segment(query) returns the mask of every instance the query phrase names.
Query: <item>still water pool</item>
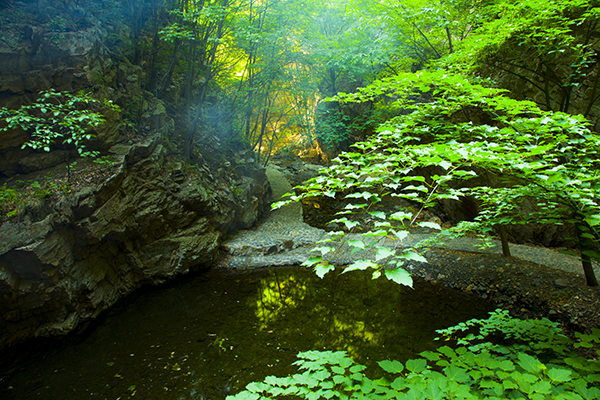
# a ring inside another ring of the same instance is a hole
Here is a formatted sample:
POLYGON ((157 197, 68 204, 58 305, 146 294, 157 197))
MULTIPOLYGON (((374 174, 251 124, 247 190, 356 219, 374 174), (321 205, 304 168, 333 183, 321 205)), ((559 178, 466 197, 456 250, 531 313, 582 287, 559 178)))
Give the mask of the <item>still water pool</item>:
POLYGON ((374 280, 358 271, 341 275, 329 274, 322 281, 312 272, 297 268, 281 268, 242 273, 212 270, 182 283, 141 295, 107 314, 100 323, 78 338, 31 357, 0 376, 0 399, 162 399, 223 399, 228 394, 233 394, 253 380, 260 380, 268 375, 281 375, 296 371, 290 365, 298 352, 312 349, 345 350, 358 362, 373 366, 377 360, 396 359, 404 361, 423 351, 435 348, 435 331, 468 319, 485 317, 492 308, 479 298, 418 280, 413 290, 382 279, 374 280))

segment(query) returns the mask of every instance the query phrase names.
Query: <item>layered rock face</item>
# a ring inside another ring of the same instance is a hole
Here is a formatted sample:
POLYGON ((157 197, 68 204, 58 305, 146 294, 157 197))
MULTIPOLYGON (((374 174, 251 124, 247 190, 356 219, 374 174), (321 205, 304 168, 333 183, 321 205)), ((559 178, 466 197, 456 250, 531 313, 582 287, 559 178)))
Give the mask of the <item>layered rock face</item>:
POLYGON ((0 226, 0 349, 33 337, 66 334, 112 305, 120 298, 143 285, 163 283, 173 277, 198 268, 210 266, 217 256, 219 246, 225 234, 233 230, 249 228, 267 210, 270 188, 263 169, 253 161, 251 152, 236 155, 230 163, 229 172, 221 168, 213 174, 206 166, 185 169, 180 162, 165 163, 165 150, 156 137, 138 145, 124 146, 123 162, 109 179, 98 187, 87 187, 56 205, 53 213, 36 222, 26 215, 22 221, 9 220, 0 226))
MULTIPOLYGON (((89 147, 110 155, 115 165, 109 178, 97 184, 81 187, 63 196, 60 201, 45 205, 43 212, 32 213, 24 212, 0 224, 0 350, 31 338, 66 334, 91 319, 140 286, 158 284, 195 269, 210 266, 217 256, 220 244, 227 233, 251 227, 268 209, 271 191, 264 169, 256 163, 250 150, 234 151, 217 146, 220 153, 206 162, 200 151, 195 150, 194 164, 183 162, 172 151, 171 137, 177 128, 163 103, 141 88, 142 69, 123 59, 116 60, 102 44, 106 33, 94 17, 88 14, 81 29, 59 34, 30 26, 15 24, 2 32, 6 39, 0 43, 0 105, 16 109, 42 90, 93 90, 97 98, 110 98, 118 104, 135 101, 138 106, 140 121, 136 132, 123 128, 124 123, 118 113, 106 115, 107 123, 96 132, 97 138, 89 147)), ((38 153, 20 148, 29 137, 21 131, 0 132, 0 185, 6 181, 13 182, 36 170, 43 175, 46 169, 63 163, 68 150, 54 149, 49 153, 38 153)))

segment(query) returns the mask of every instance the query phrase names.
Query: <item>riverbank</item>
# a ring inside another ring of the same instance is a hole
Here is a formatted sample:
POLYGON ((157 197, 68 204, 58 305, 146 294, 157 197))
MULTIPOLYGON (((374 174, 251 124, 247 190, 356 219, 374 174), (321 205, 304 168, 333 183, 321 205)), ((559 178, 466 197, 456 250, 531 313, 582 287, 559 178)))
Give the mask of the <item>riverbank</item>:
MULTIPOLYGON (((428 249, 425 255, 427 263, 413 262, 404 266, 411 274, 445 286, 473 293, 522 318, 535 318, 546 317, 559 322, 570 330, 587 330, 600 327, 600 289, 586 286, 581 264, 576 257, 563 254, 554 249, 543 247, 511 244, 513 257, 503 257, 499 245, 483 250, 478 247, 479 242, 471 238, 462 238, 448 242, 445 248, 437 247, 428 249)), ((314 207, 304 207, 304 211, 298 209, 296 204, 273 212, 258 228, 240 232, 224 244, 219 266, 224 268, 243 269, 302 264, 315 244, 325 233, 321 225, 314 223, 324 210, 314 207)), ((273 165, 269 175, 275 199, 292 189, 287 181, 290 168, 273 165)), ((341 248, 336 256, 341 258, 340 264, 349 263, 356 254, 351 255, 349 249, 341 248)), ((423 239, 428 235, 419 233, 407 236, 403 247, 423 239)))

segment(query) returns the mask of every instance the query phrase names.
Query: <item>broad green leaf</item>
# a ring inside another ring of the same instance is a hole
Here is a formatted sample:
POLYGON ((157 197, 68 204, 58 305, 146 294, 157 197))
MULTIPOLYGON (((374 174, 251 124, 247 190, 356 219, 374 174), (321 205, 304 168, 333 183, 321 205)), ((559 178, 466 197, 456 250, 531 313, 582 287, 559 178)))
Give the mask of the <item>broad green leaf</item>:
POLYGON ((465 370, 454 365, 451 365, 445 368, 444 369, 444 373, 448 378, 450 380, 458 382, 464 382, 469 381, 470 377, 466 370, 465 370))
POLYGON ((498 368, 504 371, 513 371, 515 368, 514 364, 509 360, 503 360, 498 363, 498 368))
POLYGON ((495 394, 499 396, 503 394, 504 392, 504 388, 501 383, 488 379, 486 379, 479 382, 479 387, 484 388, 491 389, 495 394))
POLYGON ((356 270, 365 270, 369 268, 377 268, 377 264, 376 264, 369 260, 358 260, 346 267, 343 272, 344 273, 356 270))
POLYGON ((403 241, 407 236, 408 238, 409 232, 405 230, 400 230, 402 231, 394 231, 394 235, 396 236, 398 240, 403 241))
POLYGON ((552 387, 550 383, 546 381, 538 381, 540 382, 535 382, 531 387, 533 392, 544 394, 549 394, 551 390, 551 386, 552 387))
POLYGON ((331 367, 332 372, 336 374, 341 375, 345 374, 345 369, 339 366, 335 365, 331 367))
POLYGON ((269 390, 271 387, 270 385, 260 382, 252 382, 246 386, 246 389, 252 392, 261 392, 269 390))
POLYGON ((310 267, 317 263, 321 262, 322 261, 322 257, 320 256, 318 257, 309 257, 306 261, 301 264, 303 266, 310 267))
POLYGON ((322 246, 320 247, 316 247, 311 250, 312 252, 316 251, 320 252, 322 256, 334 250, 332 249, 334 248, 327 246, 322 246))
POLYGON ((348 230, 350 230, 354 227, 360 224, 356 221, 351 221, 347 220, 343 222, 345 223, 344 224, 348 230))
POLYGON ((425 351, 418 354, 430 361, 436 361, 440 359, 440 354, 435 352, 429 351, 425 351))
POLYGON ((426 368, 427 364, 426 360, 422 359, 412 359, 407 361, 405 366, 408 370, 412 372, 417 373, 423 372, 426 368))
POLYGON ((247 391, 243 391, 233 396, 228 396, 227 399, 230 400, 257 400, 261 398, 259 394, 247 391))
POLYGON ((372 193, 368 192, 364 191, 365 192, 357 193, 352 193, 346 196, 345 198, 363 198, 368 201, 370 198, 376 196, 372 193))
POLYGON ((377 250, 376 257, 376 261, 379 261, 395 254, 394 251, 386 247, 378 247, 377 250))
POLYGON ((452 164, 446 161, 441 161, 439 164, 440 166, 446 170, 448 170, 452 165, 452 164))
POLYGON ((571 370, 556 368, 551 368, 548 372, 548 377, 554 382, 566 382, 570 380, 571 380, 571 375, 572 371, 571 370))
POLYGON ((329 264, 325 265, 321 264, 318 264, 315 268, 315 273, 316 273, 318 277, 322 279, 327 273, 334 270, 335 268, 334 266, 329 264))
POLYGON ((426 258, 419 254, 412 251, 409 251, 402 255, 402 257, 408 260, 411 260, 419 262, 427 262, 426 258))
POLYGON ((272 204, 271 203, 271 208, 272 210, 276 210, 288 204, 291 204, 291 201, 287 200, 285 201, 279 201, 272 204))
POLYGON ((600 224, 600 214, 594 214, 596 215, 589 216, 585 218, 585 222, 589 224, 591 226, 596 226, 600 224))
POLYGON ((418 226, 434 229, 439 230, 441 230, 441 226, 438 224, 434 222, 421 222, 417 224, 419 225, 418 226))
POLYGON ((401 373, 404 369, 404 367, 402 363, 398 361, 394 360, 385 360, 383 361, 379 361, 378 363, 383 370, 390 373, 401 373))
POLYGON ((353 373, 359 372, 364 370, 366 367, 362 365, 358 365, 358 364, 351 367, 350 367, 349 371, 353 373))
POLYGON ((439 385, 437 385, 432 382, 432 384, 427 385, 425 389, 424 391, 423 389, 423 398, 427 399, 428 400, 441 400, 445 397, 444 394, 439 385))
POLYGON ((438 351, 443 354, 447 357, 451 359, 456 357, 456 352, 451 347, 447 346, 443 346, 439 348, 438 347, 438 351))
POLYGON ((412 176, 404 177, 403 180, 408 181, 413 181, 424 182, 426 181, 425 177, 418 175, 416 176, 412 176))
POLYGON ((397 268, 393 269, 385 269, 384 272, 386 277, 390 280, 402 285, 412 287, 413 283, 412 277, 410 275, 407 271, 401 268, 397 268))
POLYGON ((598 400, 600 397, 600 389, 599 389, 595 387, 588 388, 586 387, 581 386, 577 387, 577 393, 581 395, 585 400, 598 400))
POLYGON ((386 214, 384 212, 376 211, 372 211, 374 212, 369 212, 369 214, 378 218, 382 219, 386 219, 386 214))
POLYGON ((349 239, 348 244, 354 247, 364 249, 365 247, 365 243, 361 240, 350 240, 349 239))
POLYGON ((408 219, 409 221, 412 217, 412 214, 410 213, 404 212, 400 211, 402 212, 396 212, 390 215, 389 219, 396 220, 403 220, 408 219))
POLYGON ((558 173, 556 173, 549 176, 548 175, 547 183, 549 183, 549 184, 561 181, 564 181, 564 177, 560 174, 558 173))

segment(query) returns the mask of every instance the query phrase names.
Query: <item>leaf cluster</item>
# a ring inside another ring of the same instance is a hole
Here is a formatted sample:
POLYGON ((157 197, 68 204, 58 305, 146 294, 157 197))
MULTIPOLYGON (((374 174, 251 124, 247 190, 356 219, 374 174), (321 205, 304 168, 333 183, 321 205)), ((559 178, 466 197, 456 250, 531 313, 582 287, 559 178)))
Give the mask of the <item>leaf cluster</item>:
MULTIPOLYGON (((404 363, 396 360, 386 360, 378 362, 385 375, 377 379, 370 378, 366 373, 364 366, 356 363, 347 356, 345 352, 315 351, 300 353, 295 364, 304 372, 286 377, 269 376, 262 382, 255 382, 248 385, 245 390, 233 396, 228 396, 228 400, 254 400, 276 398, 292 395, 305 399, 504 399, 524 398, 538 400, 555 399, 591 400, 600 397, 600 365, 597 360, 591 360, 578 356, 572 349, 573 342, 561 334, 557 324, 546 319, 538 320, 520 320, 511 318, 506 311, 495 310, 488 319, 469 321, 438 332, 447 338, 465 332, 477 332, 459 336, 458 344, 454 347, 443 345, 436 350, 421 353, 421 358, 411 359, 404 363)), ((598 339, 597 331, 594 335, 579 334, 584 343, 598 339)))
POLYGON ((106 109, 119 110, 118 106, 107 100, 102 103, 93 98, 89 93, 80 92, 74 95, 68 92, 58 92, 51 90, 40 92, 40 97, 32 103, 24 105, 17 109, 0 108, 0 121, 4 121, 6 125, 0 128, 0 132, 12 129, 21 129, 31 135, 31 139, 23 144, 22 148, 28 147, 49 152, 53 144, 59 141, 64 145, 71 145, 76 148, 80 156, 96 156, 98 152, 86 150, 85 141, 92 139, 94 135, 91 131, 105 122, 105 118, 98 110, 102 107, 106 109))
MULTIPOLYGON (((443 70, 401 75, 377 82, 351 95, 341 94, 335 99, 343 101, 369 101, 384 94, 396 98, 397 107, 405 107, 413 112, 392 118, 380 126, 378 134, 354 146, 361 152, 344 154, 340 159, 343 166, 329 169, 328 181, 345 188, 364 186, 348 168, 354 166, 382 186, 392 189, 391 182, 396 182, 401 191, 397 196, 419 198, 419 191, 426 194, 429 202, 442 199, 458 199, 471 195, 480 201, 480 213, 468 230, 488 231, 494 226, 534 222, 554 224, 574 223, 583 231, 582 237, 588 241, 583 251, 598 258, 594 248, 600 239, 595 227, 600 223, 599 182, 600 136, 591 130, 585 118, 560 112, 543 111, 532 102, 515 100, 505 95, 505 91, 489 87, 443 70), (426 94, 428 101, 415 104, 409 101, 415 93, 426 94), (518 207, 526 201, 535 203, 536 210, 525 213, 518 207), (421 186, 399 184, 418 179, 426 184, 421 186)), ((466 224, 462 224, 458 230, 464 230, 466 224)))

